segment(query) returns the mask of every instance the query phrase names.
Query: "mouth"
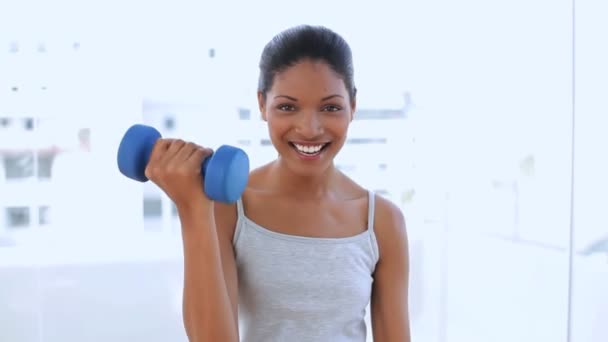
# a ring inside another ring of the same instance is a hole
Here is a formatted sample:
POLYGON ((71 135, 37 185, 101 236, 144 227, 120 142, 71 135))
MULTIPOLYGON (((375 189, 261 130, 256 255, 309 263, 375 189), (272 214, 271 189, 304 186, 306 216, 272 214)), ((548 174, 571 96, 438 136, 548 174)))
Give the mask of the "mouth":
POLYGON ((305 145, 292 142, 289 142, 289 145, 293 148, 300 154, 304 156, 311 157, 313 157, 321 154, 330 144, 331 143, 307 144, 305 145))

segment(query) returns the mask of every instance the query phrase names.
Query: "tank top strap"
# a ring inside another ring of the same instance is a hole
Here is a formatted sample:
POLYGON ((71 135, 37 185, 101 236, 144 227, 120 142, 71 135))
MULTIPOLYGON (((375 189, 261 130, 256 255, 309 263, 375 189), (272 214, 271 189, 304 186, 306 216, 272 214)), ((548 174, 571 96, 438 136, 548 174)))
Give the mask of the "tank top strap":
POLYGON ((239 197, 236 203, 237 207, 237 210, 238 218, 241 219, 244 217, 244 208, 243 204, 242 197, 239 197))
POLYGON ((242 198, 241 196, 237 201, 236 203, 237 211, 237 217, 235 229, 232 241, 235 247, 237 243, 242 231, 242 227, 244 223, 244 208, 242 198))
POLYGON ((375 199, 375 193, 369 189, 368 194, 368 225, 367 229, 371 232, 375 231, 374 230, 375 199))
POLYGON ((368 193, 368 226, 367 228, 369 232, 371 252, 373 256, 375 265, 378 262, 379 258, 379 248, 375 232, 374 233, 375 210, 375 193, 371 189, 368 193))

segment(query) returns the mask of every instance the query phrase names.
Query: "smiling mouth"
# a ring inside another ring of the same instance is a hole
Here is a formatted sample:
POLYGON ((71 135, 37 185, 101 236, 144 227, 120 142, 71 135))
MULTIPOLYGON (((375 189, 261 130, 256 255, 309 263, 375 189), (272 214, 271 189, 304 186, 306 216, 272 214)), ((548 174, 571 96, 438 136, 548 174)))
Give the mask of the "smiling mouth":
POLYGON ((316 145, 303 145, 291 142, 289 142, 290 146, 291 146, 299 153, 308 156, 314 156, 319 154, 324 150, 331 144, 329 143, 323 143, 316 145))

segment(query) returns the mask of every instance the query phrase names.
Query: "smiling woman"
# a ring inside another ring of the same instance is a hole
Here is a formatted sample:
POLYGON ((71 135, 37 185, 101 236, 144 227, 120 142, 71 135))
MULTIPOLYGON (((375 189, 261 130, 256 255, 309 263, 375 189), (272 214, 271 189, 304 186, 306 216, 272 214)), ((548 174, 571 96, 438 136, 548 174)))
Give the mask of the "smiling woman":
POLYGON ((280 33, 266 45, 261 57, 258 96, 259 109, 267 125, 271 142, 279 154, 278 158, 251 171, 247 188, 238 202, 231 204, 215 203, 211 212, 197 194, 192 194, 192 200, 178 204, 185 248, 185 274, 184 301, 185 325, 191 340, 237 340, 240 335, 247 342, 275 340, 340 341, 364 342, 367 338, 366 309, 370 305, 374 341, 409 341, 408 292, 409 271, 408 246, 404 217, 396 205, 356 183, 334 165, 334 159, 344 145, 356 106, 352 58, 349 46, 338 34, 324 27, 312 26, 297 26, 280 33))
POLYGON ((407 241, 403 216, 395 205, 357 184, 334 166, 334 159, 343 147, 356 109, 356 92, 351 49, 342 37, 325 27, 299 26, 280 33, 266 45, 261 57, 258 101, 263 120, 267 122, 270 138, 279 155, 277 159, 252 171, 250 185, 235 208, 226 208, 219 211, 229 223, 217 225, 228 243, 221 246, 225 250, 224 266, 227 274, 234 274, 234 278, 227 280, 229 288, 238 288, 243 337, 247 341, 278 340, 290 339, 316 341, 366 341, 365 311, 370 301, 374 341, 409 341, 408 300, 408 260, 407 241))

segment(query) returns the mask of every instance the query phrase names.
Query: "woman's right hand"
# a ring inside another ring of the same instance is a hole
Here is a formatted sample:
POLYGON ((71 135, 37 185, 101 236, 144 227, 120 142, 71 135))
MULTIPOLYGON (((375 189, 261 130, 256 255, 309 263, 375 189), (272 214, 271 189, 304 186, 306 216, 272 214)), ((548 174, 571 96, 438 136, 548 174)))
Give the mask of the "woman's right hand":
POLYGON ((161 188, 175 204, 178 209, 187 208, 194 205, 209 203, 212 202, 204 192, 202 173, 202 165, 204 160, 214 152, 211 149, 200 146, 190 142, 186 142, 180 139, 164 139, 162 138, 157 140, 154 146, 148 163, 145 170, 146 177, 161 188))

